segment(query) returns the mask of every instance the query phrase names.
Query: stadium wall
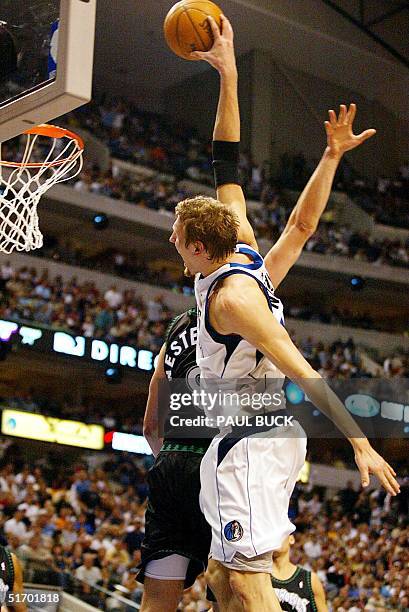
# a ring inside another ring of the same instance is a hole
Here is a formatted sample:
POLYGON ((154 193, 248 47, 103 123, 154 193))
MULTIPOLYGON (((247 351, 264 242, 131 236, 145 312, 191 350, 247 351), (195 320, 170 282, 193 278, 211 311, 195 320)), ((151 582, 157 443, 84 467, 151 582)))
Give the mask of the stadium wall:
MULTIPOLYGON (((218 76, 215 70, 210 69, 185 80, 181 83, 166 88, 162 93, 162 111, 178 122, 184 125, 194 126, 202 136, 210 138, 212 133, 218 98, 218 76)), ((243 149, 250 149, 251 143, 251 124, 248 119, 251 115, 252 107, 252 88, 253 56, 251 52, 237 59, 239 74, 239 98, 242 121, 241 132, 241 138, 243 149)))

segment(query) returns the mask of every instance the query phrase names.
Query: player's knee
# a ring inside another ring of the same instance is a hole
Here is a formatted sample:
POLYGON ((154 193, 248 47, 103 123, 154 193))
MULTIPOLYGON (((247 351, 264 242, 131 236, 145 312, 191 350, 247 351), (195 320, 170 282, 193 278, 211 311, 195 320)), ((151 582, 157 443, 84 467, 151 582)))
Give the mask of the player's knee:
POLYGON ((252 600, 252 588, 251 581, 247 580, 245 575, 244 575, 239 572, 231 572, 229 578, 229 585, 231 590, 242 605, 252 600))

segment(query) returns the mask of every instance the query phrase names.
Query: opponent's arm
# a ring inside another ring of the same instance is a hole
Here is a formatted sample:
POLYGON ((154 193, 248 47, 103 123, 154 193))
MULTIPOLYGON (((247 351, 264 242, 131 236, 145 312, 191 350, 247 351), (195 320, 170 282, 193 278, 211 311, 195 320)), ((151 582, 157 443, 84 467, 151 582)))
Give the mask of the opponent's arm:
POLYGON ((166 376, 164 368, 164 363, 166 344, 164 344, 158 356, 157 365, 150 381, 148 398, 144 417, 143 428, 143 434, 150 446, 155 457, 158 455, 163 443, 163 438, 159 436, 160 417, 159 412, 159 386, 163 380, 166 380, 166 376))
POLYGON ((27 612, 27 607, 26 602, 22 601, 23 589, 23 574, 21 564, 19 560, 13 552, 12 554, 12 558, 14 569, 14 582, 13 591, 14 599, 13 603, 8 605, 9 608, 15 612, 27 612), (16 596, 18 597, 20 601, 16 601, 16 596))
POLYGON ((339 430, 347 437, 355 452, 355 459, 361 474, 362 485, 366 487, 369 483, 369 472, 374 473, 388 492, 394 495, 399 491, 399 486, 394 477, 396 473, 371 446, 369 442, 342 403, 318 373, 310 365, 297 349, 283 326, 279 324, 271 312, 264 295, 260 290, 255 280, 237 275, 229 278, 210 302, 210 323, 220 334, 237 334, 246 340, 274 363, 280 371, 300 386, 313 404, 334 423, 339 430))
POLYGON ((209 52, 193 52, 192 56, 206 61, 217 70, 220 76, 220 91, 213 135, 213 163, 215 171, 217 198, 235 212, 240 222, 238 240, 258 249, 253 230, 247 218, 246 211, 246 204, 242 188, 239 184, 237 175, 238 163, 238 147, 240 140, 240 118, 238 98, 238 78, 233 41, 234 36, 232 27, 226 16, 221 16, 221 31, 212 17, 208 17, 214 39, 214 44, 209 52))
POLYGON ((317 612, 328 612, 328 608, 326 602, 326 597, 324 589, 322 584, 316 573, 312 571, 311 578, 311 584, 312 588, 317 609, 317 612))
POLYGON ((347 112, 346 105, 340 105, 340 110, 338 118, 333 110, 329 110, 329 121, 324 122, 327 136, 327 146, 321 160, 299 198, 282 234, 274 246, 270 249, 265 258, 265 264, 275 289, 280 284, 299 257, 305 244, 316 230, 321 216, 325 209, 329 198, 336 170, 344 153, 358 146, 377 132, 373 129, 368 129, 358 135, 353 135, 353 123, 356 112, 356 104, 351 104, 347 112))

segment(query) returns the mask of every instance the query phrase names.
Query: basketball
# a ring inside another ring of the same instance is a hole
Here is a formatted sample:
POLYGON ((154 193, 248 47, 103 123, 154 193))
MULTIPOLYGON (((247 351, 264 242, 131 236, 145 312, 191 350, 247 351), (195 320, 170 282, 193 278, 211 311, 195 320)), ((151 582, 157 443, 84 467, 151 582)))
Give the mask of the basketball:
POLYGON ((171 8, 166 17, 164 23, 164 33, 167 44, 174 53, 180 57, 186 59, 191 60, 196 59, 189 56, 192 51, 207 51, 213 46, 213 37, 207 17, 212 16, 220 28, 221 22, 220 17, 222 13, 221 9, 215 4, 209 0, 182 0, 171 8))

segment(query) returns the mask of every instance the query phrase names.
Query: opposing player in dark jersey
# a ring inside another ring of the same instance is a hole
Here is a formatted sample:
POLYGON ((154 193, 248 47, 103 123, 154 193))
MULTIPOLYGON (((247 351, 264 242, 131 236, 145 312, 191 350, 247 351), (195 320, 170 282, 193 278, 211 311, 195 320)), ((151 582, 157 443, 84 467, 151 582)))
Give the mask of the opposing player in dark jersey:
POLYGON ((290 549, 295 541, 292 534, 285 541, 280 549, 273 553, 273 567, 272 584, 280 604, 282 610, 290 612, 327 612, 328 609, 326 604, 325 591, 316 573, 295 565, 290 560, 290 549))
MULTIPOLYGON (((179 439, 170 426, 165 433, 165 440, 159 433, 159 404, 158 389, 163 380, 186 379, 193 384, 199 369, 196 364, 195 346, 197 335, 195 314, 194 310, 185 313, 175 320, 168 333, 167 340, 160 353, 157 366, 150 385, 148 402, 144 422, 144 433, 156 457, 155 464, 149 474, 150 497, 146 517, 146 530, 143 548, 143 569, 137 578, 145 583, 142 612, 174 612, 185 587, 190 585, 206 564, 210 541, 209 527, 203 520, 199 505, 200 476, 199 471, 201 460, 210 442, 204 438, 179 439)), ((335 173, 340 160, 346 151, 357 146, 367 138, 370 130, 356 137, 351 133, 355 114, 355 105, 351 105, 349 112, 342 104, 339 119, 333 110, 329 114, 330 122, 326 122, 328 145, 318 166, 300 197, 279 240, 270 250, 265 259, 265 264, 276 290, 298 258, 305 244, 315 231, 328 201, 335 173)), ((225 91, 221 93, 216 124, 222 125, 225 121, 224 116, 229 110, 225 91)), ((230 176, 237 173, 228 161, 230 176)), ((219 188, 218 198, 224 203, 223 193, 219 188)), ((216 139, 223 140, 225 135, 216 134, 216 139)), ((227 192, 226 204, 230 203, 230 196, 227 192)))
MULTIPOLYGON (((199 475, 200 463, 213 435, 212 431, 201 430, 199 438, 184 436, 178 427, 172 425, 172 415, 160 414, 157 407, 161 405, 160 391, 165 392, 165 381, 175 381, 180 392, 186 391, 194 384, 198 369, 196 363, 197 316, 196 309, 192 309, 175 318, 168 328, 166 341, 159 355, 158 363, 150 384, 149 396, 144 425, 144 432, 157 459, 148 474, 149 498, 146 514, 145 537, 142 549, 142 569, 138 576, 139 581, 144 580, 145 587, 141 610, 175 611, 184 588, 190 587, 206 566, 211 536, 210 530, 199 507, 200 480, 199 475), (158 438, 158 428, 164 431, 164 439, 158 438), (162 416, 165 421, 164 426, 160 421, 162 416)), ((200 416, 200 411, 192 406, 180 408, 177 413, 177 418, 200 416)))
POLYGON ((11 611, 16 612, 27 612, 27 607, 22 597, 23 591, 23 575, 21 566, 18 558, 5 547, 0 545, 0 608, 1 612, 11 611))

